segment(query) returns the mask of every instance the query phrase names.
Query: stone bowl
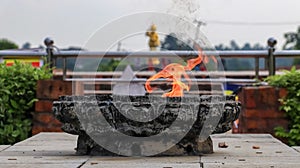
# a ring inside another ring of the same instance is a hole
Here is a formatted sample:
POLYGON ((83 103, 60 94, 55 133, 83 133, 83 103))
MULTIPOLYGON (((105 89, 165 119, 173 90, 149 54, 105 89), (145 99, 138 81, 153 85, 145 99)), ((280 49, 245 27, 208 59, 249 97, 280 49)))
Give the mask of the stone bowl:
MULTIPOLYGON (((63 123, 62 130, 68 133, 78 135, 83 139, 81 144, 78 144, 77 153, 90 154, 93 148, 98 149, 97 155, 114 155, 100 147, 88 135, 103 134, 107 133, 109 137, 109 132, 112 128, 121 133, 129 136, 138 137, 150 137, 165 132, 172 126, 172 131, 169 131, 167 136, 176 136, 188 128, 189 130, 176 146, 183 148, 191 144, 199 140, 201 132, 207 132, 203 138, 211 139, 207 137, 207 134, 224 133, 231 129, 232 122, 237 119, 241 109, 240 103, 235 100, 235 96, 208 95, 204 96, 194 95, 186 95, 183 97, 176 97, 164 98, 160 96, 151 95, 141 96, 100 95, 93 95, 89 96, 61 96, 58 101, 53 102, 53 111, 57 119, 63 123)), ((207 151, 196 147, 197 149, 192 150, 194 154, 205 153, 212 153, 212 146, 207 151)), ((184 149, 182 154, 191 153, 184 149)), ((167 155, 172 154, 175 152, 167 152, 167 155)))

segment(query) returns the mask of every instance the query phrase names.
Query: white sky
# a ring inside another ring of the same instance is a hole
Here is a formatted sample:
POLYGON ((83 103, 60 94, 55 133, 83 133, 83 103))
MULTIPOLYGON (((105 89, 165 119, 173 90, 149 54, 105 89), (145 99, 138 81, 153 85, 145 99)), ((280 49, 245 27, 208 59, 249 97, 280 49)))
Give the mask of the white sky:
MULTIPOLYGON (((227 44, 233 39, 240 45, 249 42, 253 45, 258 42, 264 45, 269 37, 275 37, 279 42, 278 48, 281 48, 284 41, 283 33, 297 30, 298 25, 300 25, 300 0, 198 0, 128 0, 0 0, 0 38, 6 38, 16 42, 20 47, 26 42, 30 42, 33 48, 43 43, 43 39, 49 36, 53 38, 57 46, 62 48, 70 46, 84 47, 84 45, 95 32, 112 21, 137 12, 154 11, 179 15, 184 15, 193 19, 196 15, 198 19, 207 21, 207 26, 200 28, 203 32, 214 45, 222 43, 227 44), (273 23, 287 23, 289 24, 267 25, 239 25, 217 24, 211 21, 258 23, 272 22, 273 23), (192 4, 189 9, 193 11, 192 13, 185 11, 187 4, 192 4)), ((123 47, 130 50, 134 50, 147 47, 147 39, 143 34, 139 37, 133 37, 132 40, 124 40, 123 47)), ((120 26, 113 31, 116 31, 124 29, 120 26)), ((146 31, 150 24, 144 26, 146 31)), ((127 24, 135 24, 133 21, 127 24)), ((108 35, 103 38, 110 38, 108 35)))

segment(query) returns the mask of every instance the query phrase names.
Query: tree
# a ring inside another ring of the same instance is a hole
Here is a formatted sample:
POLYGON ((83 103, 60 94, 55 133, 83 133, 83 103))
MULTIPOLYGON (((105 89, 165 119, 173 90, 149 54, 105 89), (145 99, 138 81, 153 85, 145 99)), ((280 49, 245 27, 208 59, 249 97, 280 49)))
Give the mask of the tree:
POLYGON ((180 40, 176 37, 176 34, 172 33, 168 35, 167 35, 164 40, 161 44, 161 49, 164 50, 193 50, 192 47, 191 47, 188 45, 189 41, 185 42, 184 42, 180 40))
POLYGON ((252 47, 251 44, 248 42, 247 42, 242 46, 244 47, 239 47, 239 45, 234 41, 236 40, 231 40, 229 46, 225 46, 224 44, 220 44, 215 46, 216 50, 264 50, 267 48, 258 43, 255 43, 252 47))
POLYGON ((255 45, 251 48, 254 50, 263 50, 267 48, 265 47, 264 47, 258 43, 254 44, 255 45))
POLYGON ((245 43, 241 50, 252 50, 252 48, 250 44, 251 43, 245 43))
MULTIPOLYGON (((223 59, 224 64, 224 68, 227 70, 246 70, 253 69, 255 65, 254 60, 255 59, 247 58, 242 59, 236 58, 225 58, 227 59, 223 59)), ((216 50, 263 50, 267 48, 265 47, 264 47, 258 43, 257 43, 252 46, 251 45, 249 42, 246 43, 241 47, 237 44, 235 40, 231 40, 229 46, 225 46, 224 44, 220 44, 215 46, 216 50)), ((263 65, 261 62, 260 65, 263 65)))
POLYGON ((13 42, 8 40, 9 39, 0 39, 0 50, 11 49, 18 49, 18 45, 13 42))
POLYGON ((233 40, 231 40, 230 43, 231 48, 234 50, 240 50, 240 49, 237 43, 233 40))
POLYGON ((31 44, 28 42, 27 42, 22 45, 22 49, 30 49, 31 48, 31 44))
POLYGON ((285 37, 286 41, 283 47, 283 49, 289 49, 287 50, 294 49, 299 50, 300 48, 300 26, 297 31, 298 32, 289 32, 284 34, 284 39, 285 37))
MULTIPOLYGON (((286 39, 285 45, 284 43, 283 49, 288 50, 292 50, 292 49, 296 50, 300 50, 300 28, 299 26, 297 32, 289 32, 284 34, 284 38, 286 39)), ((300 63, 300 59, 295 58, 293 64, 295 65, 299 65, 300 63)))

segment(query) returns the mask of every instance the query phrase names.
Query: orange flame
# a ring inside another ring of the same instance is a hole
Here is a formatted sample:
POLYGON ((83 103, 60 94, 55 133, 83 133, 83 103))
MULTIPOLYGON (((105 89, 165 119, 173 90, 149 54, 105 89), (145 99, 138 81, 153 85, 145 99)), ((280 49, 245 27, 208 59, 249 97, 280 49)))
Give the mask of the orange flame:
MULTIPOLYGON (((191 84, 191 80, 189 76, 187 75, 186 70, 191 70, 197 65, 203 62, 203 63, 207 64, 209 60, 207 56, 203 54, 202 49, 199 47, 195 47, 198 49, 199 53, 197 58, 191 59, 187 61, 187 65, 185 66, 175 63, 170 64, 168 65, 161 71, 151 77, 146 81, 145 86, 147 92, 152 93, 153 91, 152 87, 150 86, 150 82, 160 78, 165 78, 169 81, 172 81, 172 89, 170 92, 166 93, 163 94, 162 97, 182 97, 183 95, 183 91, 185 90, 189 91, 191 84), (188 85, 187 85, 181 81, 182 76, 188 81, 188 85)), ((215 57, 212 57, 213 61, 216 63, 217 61, 215 57)))
POLYGON ((184 89, 188 91, 190 87, 181 81, 182 76, 187 79, 186 80, 190 81, 190 79, 186 72, 185 71, 185 67, 181 65, 176 63, 172 63, 172 64, 167 65, 163 70, 149 78, 146 82, 145 85, 146 90, 150 93, 154 92, 153 91, 152 87, 150 86, 150 82, 157 79, 161 78, 165 78, 169 81, 172 81, 172 89, 170 92, 163 94, 163 97, 179 97, 183 96, 183 91, 184 89))

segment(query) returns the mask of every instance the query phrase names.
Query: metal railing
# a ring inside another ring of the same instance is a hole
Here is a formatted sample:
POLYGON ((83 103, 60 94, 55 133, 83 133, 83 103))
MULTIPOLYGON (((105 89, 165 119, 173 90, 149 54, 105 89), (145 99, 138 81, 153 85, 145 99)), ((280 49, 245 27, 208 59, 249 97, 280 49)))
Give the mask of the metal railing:
MULTIPOLYGON (((51 63, 50 66, 56 66, 57 59, 60 58, 63 60, 62 68, 63 74, 63 79, 66 79, 67 73, 67 58, 75 58, 79 56, 86 58, 114 58, 137 57, 151 57, 164 58, 179 57, 183 58, 190 57, 198 57, 198 51, 163 51, 141 52, 102 52, 80 51, 63 51, 55 50, 54 43, 52 40, 48 38, 44 41, 47 47, 45 51, 20 51, 16 50, 10 51, 8 50, 0 51, 0 60, 4 56, 42 56, 47 57, 47 61, 51 63)), ((294 57, 300 57, 300 50, 291 50, 275 51, 274 47, 277 41, 271 41, 275 39, 269 39, 269 46, 268 50, 244 51, 205 51, 204 54, 208 56, 219 56, 222 58, 253 58, 255 61, 255 67, 254 69, 256 78, 259 79, 260 75, 259 63, 259 59, 261 58, 265 59, 265 69, 269 71, 269 75, 274 75, 276 70, 276 58, 285 57, 283 58, 294 57)))
MULTIPOLYGON (((199 53, 195 51, 168 51, 146 52, 99 52, 77 51, 53 51, 51 53, 52 66, 56 66, 56 61, 59 57, 63 59, 63 76, 65 79, 67 69, 66 64, 67 66, 67 58, 75 58, 79 56, 86 58, 113 58, 136 57, 156 57, 161 58, 180 57, 184 58, 185 57, 196 57, 199 53)), ((255 59, 255 77, 259 79, 259 59, 262 58, 266 60, 266 70, 268 70, 270 75, 275 74, 276 67, 275 66, 275 58, 283 57, 285 58, 300 57, 300 50, 293 50, 277 51, 271 52, 271 58, 269 52, 265 50, 259 51, 208 51, 203 53, 209 56, 219 56, 222 58, 251 58, 255 59)), ((4 56, 44 56, 49 58, 47 52, 33 51, 0 51, 0 58, 4 56)))

